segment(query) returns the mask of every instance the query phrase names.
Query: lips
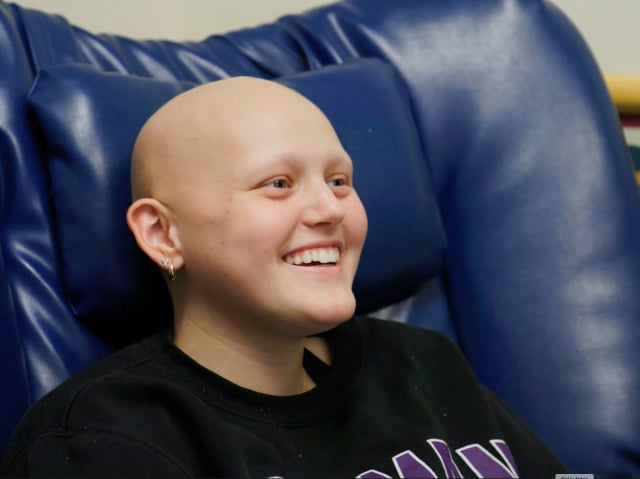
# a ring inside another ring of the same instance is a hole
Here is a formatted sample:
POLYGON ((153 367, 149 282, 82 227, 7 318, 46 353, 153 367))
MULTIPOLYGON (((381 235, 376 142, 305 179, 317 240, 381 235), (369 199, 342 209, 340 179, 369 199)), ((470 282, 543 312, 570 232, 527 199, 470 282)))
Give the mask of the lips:
POLYGON ((284 260, 291 265, 302 266, 309 265, 309 266, 321 264, 322 265, 330 265, 337 264, 340 259, 340 251, 338 247, 334 246, 329 246, 325 247, 314 247, 296 251, 288 254, 284 256, 284 260))

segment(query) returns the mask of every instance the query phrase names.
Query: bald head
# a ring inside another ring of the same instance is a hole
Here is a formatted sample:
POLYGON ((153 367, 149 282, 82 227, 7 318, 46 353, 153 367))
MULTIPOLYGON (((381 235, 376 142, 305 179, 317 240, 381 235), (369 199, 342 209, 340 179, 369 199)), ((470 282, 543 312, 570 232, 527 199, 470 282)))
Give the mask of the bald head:
POLYGON ((303 317, 346 318, 353 313, 354 301, 351 285, 366 232, 366 214, 353 186, 353 165, 327 118, 315 105, 293 90, 269 81, 241 77, 206 84, 178 96, 159 109, 144 126, 135 145, 132 168, 134 201, 127 211, 127 222, 142 250, 157 264, 169 272, 170 286, 176 317, 197 318, 232 329, 244 339, 246 328, 260 330, 258 337, 270 337, 281 325, 259 326, 260 318, 289 317, 296 322, 303 317), (340 267, 308 276, 292 264, 304 248, 325 251, 325 244, 340 267), (236 326, 231 326, 239 316, 245 319, 236 326))
POLYGON ((259 140, 258 135, 269 124, 297 116, 307 117, 311 116, 323 123, 335 135, 328 121, 316 106, 297 92, 271 81, 248 77, 234 77, 202 85, 177 96, 160 108, 144 125, 135 143, 132 159, 132 189, 133 199, 148 197, 167 200, 175 193, 178 185, 188 185, 192 177, 201 173, 206 161, 206 168, 231 166, 222 160, 234 154, 239 146, 259 140))

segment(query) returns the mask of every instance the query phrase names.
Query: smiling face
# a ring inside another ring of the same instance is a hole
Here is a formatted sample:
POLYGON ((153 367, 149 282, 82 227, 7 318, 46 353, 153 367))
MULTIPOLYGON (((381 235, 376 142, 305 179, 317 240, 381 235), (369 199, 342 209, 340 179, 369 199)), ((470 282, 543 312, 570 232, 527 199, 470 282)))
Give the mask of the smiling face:
POLYGON ((191 94, 183 120, 173 120, 172 125, 181 131, 178 143, 163 138, 162 154, 172 165, 171 174, 156 179, 151 187, 154 195, 167 207, 176 245, 172 258, 178 269, 178 284, 173 286, 176 314, 208 319, 219 327, 248 329, 255 328, 278 334, 304 336, 326 330, 349 318, 356 308, 352 285, 367 229, 366 213, 352 185, 353 178, 352 163, 328 121, 317 107, 296 93, 281 86, 260 80, 236 79, 226 81, 227 85, 209 85, 191 94), (171 188, 165 186, 169 177, 171 188))

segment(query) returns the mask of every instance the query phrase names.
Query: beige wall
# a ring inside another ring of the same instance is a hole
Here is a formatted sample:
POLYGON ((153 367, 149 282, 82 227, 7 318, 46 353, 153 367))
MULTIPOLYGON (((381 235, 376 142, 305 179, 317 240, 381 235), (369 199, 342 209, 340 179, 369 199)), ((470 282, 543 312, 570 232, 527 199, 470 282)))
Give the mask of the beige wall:
POLYGON ((603 70, 608 73, 629 74, 640 75, 640 0, 552 0, 555 4, 565 11, 585 37, 603 70))
POLYGON ((196 40, 212 34, 271 21, 284 14, 301 12, 314 7, 331 3, 329 0, 18 0, 12 2, 28 7, 55 13, 61 13, 74 23, 95 32, 117 33, 140 38, 166 38, 180 40, 196 40))
MULTIPOLYGON (((211 34, 270 21, 283 14, 299 12, 316 6, 332 3, 328 0, 110 0, 106 1, 90 0, 16 0, 18 4, 64 15, 75 24, 96 32, 119 33, 140 38, 163 38, 196 40, 211 34)), ((582 32, 590 45, 602 69, 608 73, 619 73, 640 75, 640 0, 554 0, 570 17, 582 32)))

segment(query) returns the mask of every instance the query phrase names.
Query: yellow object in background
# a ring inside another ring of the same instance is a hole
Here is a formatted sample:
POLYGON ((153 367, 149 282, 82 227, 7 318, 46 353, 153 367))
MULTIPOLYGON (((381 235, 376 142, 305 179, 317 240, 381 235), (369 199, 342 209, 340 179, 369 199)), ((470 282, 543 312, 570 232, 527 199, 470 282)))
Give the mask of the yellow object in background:
POLYGON ((630 75, 605 74, 605 80, 611 96, 618 111, 621 115, 640 115, 640 76, 630 75))

